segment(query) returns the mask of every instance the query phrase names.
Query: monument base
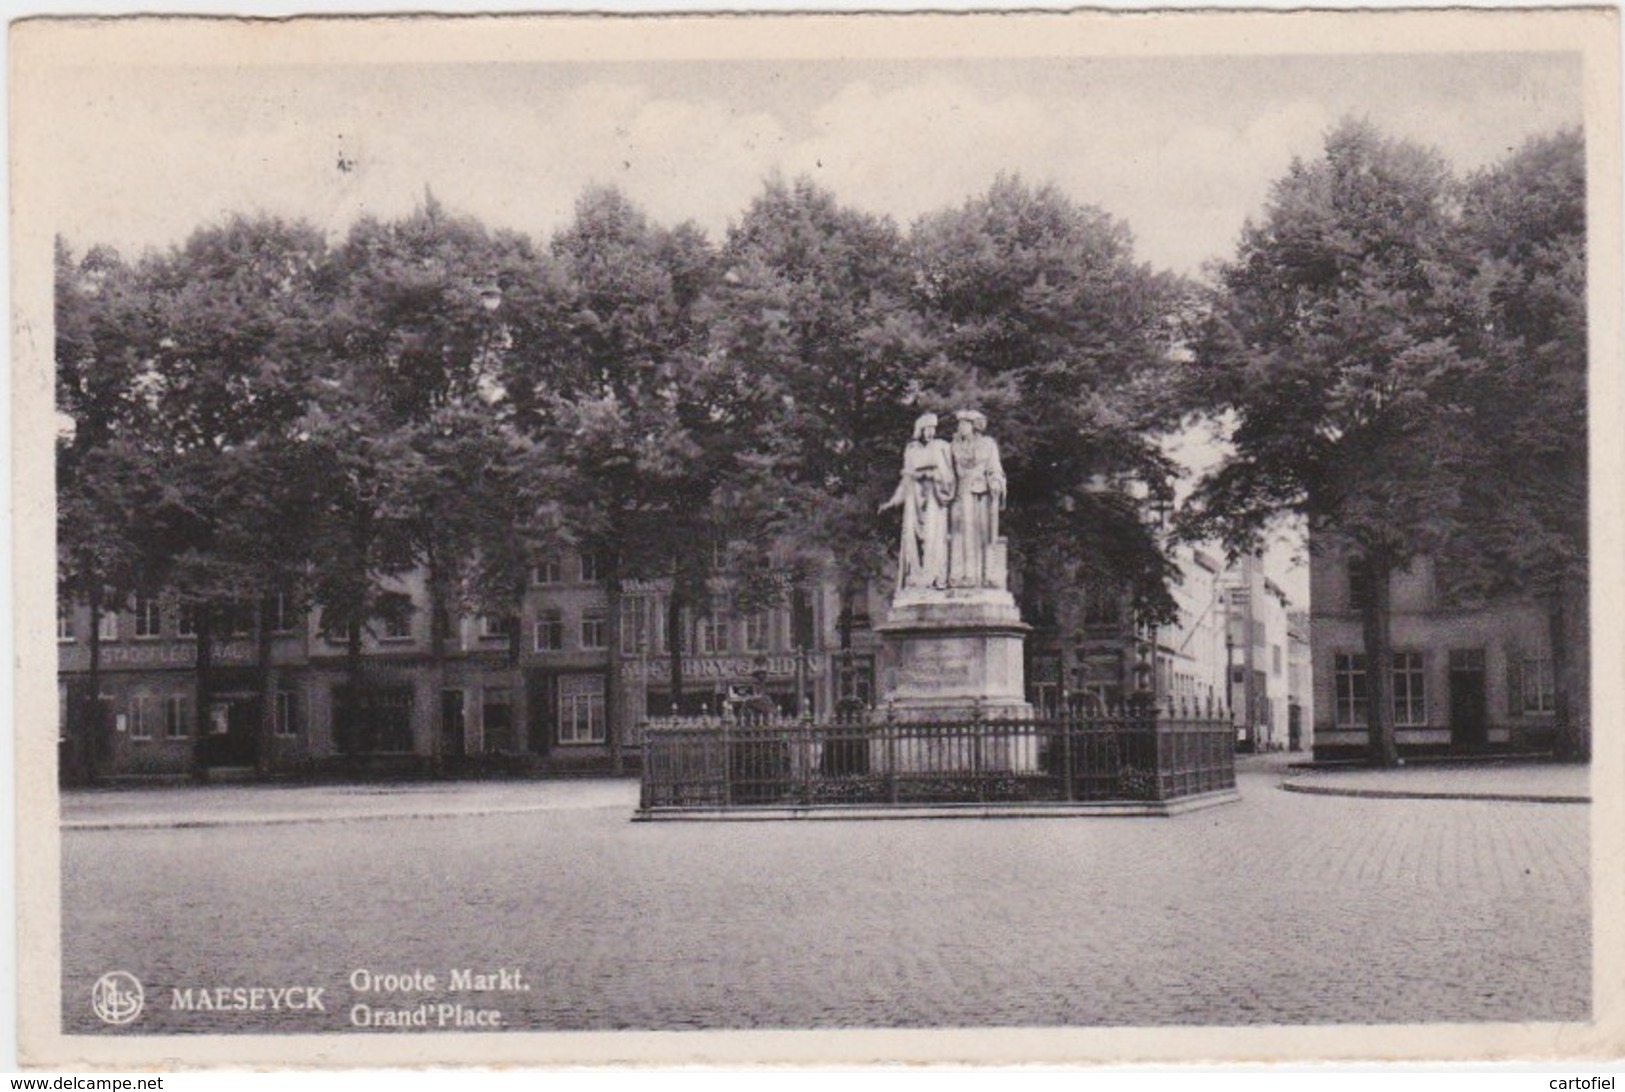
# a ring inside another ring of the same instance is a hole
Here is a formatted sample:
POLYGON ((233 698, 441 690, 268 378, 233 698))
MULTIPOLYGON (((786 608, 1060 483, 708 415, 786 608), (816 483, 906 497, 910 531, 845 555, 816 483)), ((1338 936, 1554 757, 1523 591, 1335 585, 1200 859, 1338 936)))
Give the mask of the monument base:
POLYGON ((910 773, 1031 772, 1038 769, 1038 739, 1028 730, 973 726, 976 720, 1030 720, 1033 711, 1024 694, 1024 640, 1029 631, 1009 590, 989 588, 944 589, 908 589, 896 594, 887 621, 875 627, 893 653, 894 665, 885 688, 887 708, 897 715, 899 738, 879 758, 881 768, 910 773))

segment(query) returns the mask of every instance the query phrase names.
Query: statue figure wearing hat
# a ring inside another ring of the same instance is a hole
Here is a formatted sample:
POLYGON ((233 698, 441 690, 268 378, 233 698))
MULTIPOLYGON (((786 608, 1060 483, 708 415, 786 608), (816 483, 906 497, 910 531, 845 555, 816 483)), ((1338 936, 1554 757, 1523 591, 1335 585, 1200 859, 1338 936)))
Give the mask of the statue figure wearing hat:
POLYGON ((979 587, 1002 586, 1002 580, 989 570, 988 559, 999 536, 999 515, 1005 504, 1007 485, 997 443, 986 433, 987 419, 979 410, 960 410, 955 415, 957 427, 951 449, 958 490, 950 515, 950 584, 956 587, 979 587))

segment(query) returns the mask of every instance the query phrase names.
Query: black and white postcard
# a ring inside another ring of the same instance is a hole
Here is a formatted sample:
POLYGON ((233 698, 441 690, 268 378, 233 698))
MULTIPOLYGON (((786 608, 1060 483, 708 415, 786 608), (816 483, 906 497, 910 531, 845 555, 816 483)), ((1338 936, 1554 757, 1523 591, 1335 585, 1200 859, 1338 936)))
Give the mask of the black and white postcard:
POLYGON ((1621 698, 1620 88, 1616 9, 1519 10, 31 19, 10 27, 20 1052, 24 1065, 74 1067, 943 1062, 1020 1063, 1617 1058, 1624 1049, 1621 698))

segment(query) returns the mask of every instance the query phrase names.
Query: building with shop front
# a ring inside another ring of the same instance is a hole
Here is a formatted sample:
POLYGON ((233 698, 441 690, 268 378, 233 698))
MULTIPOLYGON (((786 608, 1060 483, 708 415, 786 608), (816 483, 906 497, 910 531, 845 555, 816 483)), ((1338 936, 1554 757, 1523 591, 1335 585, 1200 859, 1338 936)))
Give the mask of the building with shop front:
POLYGON ((1180 577, 1169 589, 1176 606, 1176 619, 1162 626, 1145 626, 1134 617, 1127 594, 1112 588, 1085 588, 1077 615, 1063 618, 1040 610, 1027 644, 1027 684, 1029 701, 1038 709, 1051 709, 1064 702, 1101 710, 1118 709, 1137 697, 1160 704, 1193 707, 1225 701, 1226 610, 1220 561, 1208 550, 1180 546, 1172 552, 1180 577))
POLYGON ((304 776, 364 755, 372 767, 409 771, 433 761, 451 764, 498 755, 514 768, 562 771, 608 768, 611 656, 619 662, 621 743, 636 758, 637 727, 647 715, 723 712, 729 703, 762 694, 787 713, 825 714, 842 701, 870 704, 874 701, 877 647, 869 620, 884 600, 860 596, 844 626, 834 586, 818 586, 772 610, 739 613, 731 606, 726 581, 717 581, 713 603, 680 614, 680 695, 673 694, 673 653, 666 623, 668 592, 661 582, 632 583, 622 592, 619 648, 610 648, 608 597, 593 557, 568 551, 536 568, 519 614, 512 620, 472 617, 455 620, 442 662, 433 659, 423 580, 404 578, 395 588, 414 608, 374 622, 362 632, 355 701, 348 634, 328 632, 319 613, 299 617, 277 605, 270 651, 275 728, 268 734, 260 716, 265 676, 252 608, 227 610, 216 624, 204 687, 199 685, 197 626, 173 596, 141 597, 100 617, 99 699, 107 729, 100 744, 91 739, 90 610, 65 604, 58 614, 60 734, 64 775, 72 779, 91 767, 115 775, 182 775, 204 767, 304 776))
POLYGON ((1228 612, 1227 636, 1228 698, 1237 733, 1237 748, 1245 752, 1283 750, 1290 746, 1290 709, 1287 658, 1289 645, 1288 614, 1290 603, 1284 589, 1266 574, 1262 558, 1244 555, 1231 566, 1223 580, 1228 612))
MULTIPOLYGON (((433 658, 424 581, 403 577, 393 589, 413 608, 372 622, 360 636, 358 662, 350 658, 349 633, 329 632, 318 612, 300 616, 275 603, 270 658, 275 709, 269 732, 260 717, 265 681, 252 608, 228 610, 217 623, 205 686, 199 686, 197 625, 173 597, 140 598, 101 618, 100 702, 107 727, 94 768, 113 776, 185 775, 203 767, 280 776, 344 775, 361 759, 373 770, 409 773, 437 764, 548 772, 608 770, 612 753, 609 717, 616 716, 624 759, 637 760, 640 724, 649 716, 728 713, 746 701, 767 699, 782 713, 818 716, 875 705, 893 664, 873 625, 885 616, 891 585, 878 582, 844 603, 834 581, 817 584, 765 611, 740 611, 725 577, 712 581, 712 602, 679 612, 680 647, 674 653, 668 627, 669 585, 660 581, 630 581, 622 589, 617 647, 610 648, 609 598, 593 556, 566 551, 536 568, 516 618, 456 618, 442 660, 433 658), (619 679, 619 702, 609 701, 612 676, 619 679)), ((1027 698, 1038 709, 1053 709, 1062 701, 1103 709, 1120 707, 1136 695, 1191 707, 1226 699, 1227 577, 1211 552, 1181 548, 1174 554, 1183 578, 1172 587, 1178 617, 1155 629, 1137 625, 1122 595, 1086 595, 1082 614, 1065 627, 1039 618, 1026 644, 1027 698)), ((80 776, 90 767, 89 610, 65 608, 57 619, 64 776, 80 776)))
MULTIPOLYGON (((1547 750, 1554 743, 1556 703, 1547 619, 1539 603, 1511 598, 1476 604, 1451 604, 1441 593, 1433 562, 1425 556, 1392 577, 1390 626, 1393 660, 1389 666, 1396 741, 1401 754, 1547 750)), ((1318 543, 1310 567, 1315 758, 1353 758, 1365 756, 1369 744, 1366 660, 1360 610, 1364 576, 1358 556, 1329 542, 1318 543)))

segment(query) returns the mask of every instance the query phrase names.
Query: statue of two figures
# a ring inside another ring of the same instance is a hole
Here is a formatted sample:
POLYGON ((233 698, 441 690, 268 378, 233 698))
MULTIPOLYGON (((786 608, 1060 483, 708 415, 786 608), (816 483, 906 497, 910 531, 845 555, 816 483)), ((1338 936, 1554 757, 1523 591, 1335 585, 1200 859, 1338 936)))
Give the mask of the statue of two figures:
POLYGON ((1006 576, 1002 544, 999 535, 999 514, 1005 504, 1006 482, 996 442, 986 434, 986 418, 980 411, 965 410, 954 413, 956 429, 952 444, 937 437, 938 416, 927 412, 916 421, 912 441, 905 447, 902 474, 897 489, 879 511, 901 506, 903 513, 898 579, 898 591, 959 588, 1005 588, 1006 576))

